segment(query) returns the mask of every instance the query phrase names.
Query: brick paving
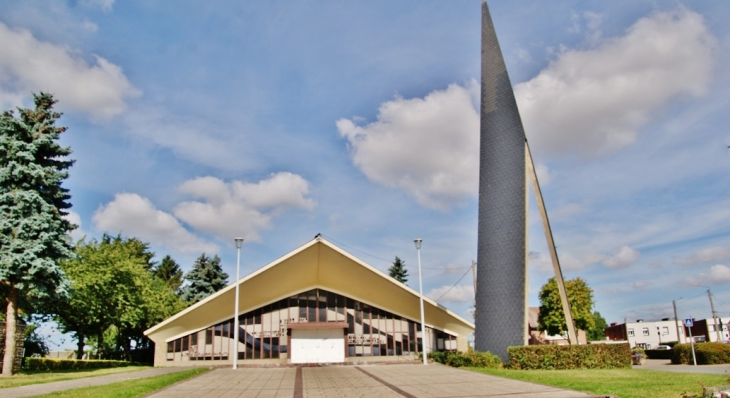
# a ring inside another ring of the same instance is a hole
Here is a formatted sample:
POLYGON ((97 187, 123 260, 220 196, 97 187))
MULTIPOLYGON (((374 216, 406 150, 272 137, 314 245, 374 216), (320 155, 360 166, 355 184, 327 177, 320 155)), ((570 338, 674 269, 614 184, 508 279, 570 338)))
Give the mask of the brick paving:
POLYGON ((147 396, 156 398, 177 397, 346 397, 522 397, 555 398, 589 397, 587 394, 543 385, 508 379, 432 364, 428 366, 410 364, 406 365, 380 365, 262 368, 216 369, 190 380, 179 383, 147 396))

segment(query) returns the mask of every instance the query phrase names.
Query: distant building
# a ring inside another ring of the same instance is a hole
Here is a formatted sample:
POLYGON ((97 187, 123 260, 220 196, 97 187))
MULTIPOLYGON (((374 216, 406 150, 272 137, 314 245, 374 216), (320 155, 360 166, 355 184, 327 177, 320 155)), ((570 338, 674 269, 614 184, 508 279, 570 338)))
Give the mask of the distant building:
MULTIPOLYGON (((567 336, 561 335, 548 335, 547 332, 538 330, 539 307, 528 307, 529 338, 528 345, 569 345, 570 342, 567 336)), ((587 344, 587 340, 585 331, 579 329, 575 332, 577 333, 578 344, 587 344)))
POLYGON ((628 322, 620 324, 613 323, 603 331, 607 340, 618 341, 628 341, 631 347, 638 347, 649 349, 669 343, 682 343, 689 342, 688 338, 685 338, 686 332, 681 320, 675 321, 665 318, 659 321, 646 321, 639 319, 634 322, 628 322))
POLYGON ((695 320, 692 328, 691 329, 691 334, 693 338, 709 342, 718 342, 718 334, 716 330, 720 329, 720 341, 726 343, 730 342, 730 332, 727 330, 730 322, 730 317, 725 318, 718 318, 720 325, 716 325, 717 320, 711 318, 699 320, 695 320))

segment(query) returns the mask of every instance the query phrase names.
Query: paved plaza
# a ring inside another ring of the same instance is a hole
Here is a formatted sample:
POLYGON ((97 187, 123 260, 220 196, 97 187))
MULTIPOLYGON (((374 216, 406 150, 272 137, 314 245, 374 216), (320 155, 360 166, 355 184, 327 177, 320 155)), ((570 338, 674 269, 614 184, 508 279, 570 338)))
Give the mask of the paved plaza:
POLYGON ((153 398, 174 397, 316 397, 521 397, 554 398, 588 397, 587 394, 543 385, 501 378, 435 364, 427 366, 411 364, 396 365, 381 365, 264 368, 216 369, 187 381, 175 385, 148 396, 153 398))

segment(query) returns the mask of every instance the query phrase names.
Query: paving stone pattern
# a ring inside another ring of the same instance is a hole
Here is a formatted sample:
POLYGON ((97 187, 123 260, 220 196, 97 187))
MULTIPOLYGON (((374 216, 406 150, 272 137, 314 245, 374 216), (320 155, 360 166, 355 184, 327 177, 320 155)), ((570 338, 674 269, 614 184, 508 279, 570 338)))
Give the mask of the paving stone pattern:
POLYGON ((589 396, 582 393, 536 384, 490 376, 433 364, 428 366, 409 364, 403 365, 331 366, 314 367, 262 368, 216 369, 188 381, 182 382, 149 396, 154 398, 171 397, 370 397, 506 397, 568 398, 589 396), (296 388, 298 374, 300 378, 300 389, 296 388))

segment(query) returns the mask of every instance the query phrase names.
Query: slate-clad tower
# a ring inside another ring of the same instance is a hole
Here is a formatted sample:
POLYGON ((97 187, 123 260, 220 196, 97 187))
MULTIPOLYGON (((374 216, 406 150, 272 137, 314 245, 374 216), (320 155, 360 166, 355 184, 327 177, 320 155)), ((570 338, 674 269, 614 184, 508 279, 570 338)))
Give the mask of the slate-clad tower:
POLYGON ((482 4, 481 85, 480 175, 479 190, 477 277, 475 350, 490 351, 507 360, 507 346, 525 345, 526 325, 526 206, 525 135, 512 88, 487 5, 484 0, 482 4))

